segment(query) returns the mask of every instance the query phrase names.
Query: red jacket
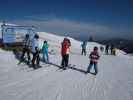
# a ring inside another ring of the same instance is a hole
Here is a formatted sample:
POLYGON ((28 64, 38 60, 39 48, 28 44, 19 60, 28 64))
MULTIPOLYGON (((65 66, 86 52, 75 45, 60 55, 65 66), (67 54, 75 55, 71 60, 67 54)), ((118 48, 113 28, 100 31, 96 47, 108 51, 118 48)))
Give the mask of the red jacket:
POLYGON ((95 62, 93 63, 97 63, 99 58, 100 57, 98 52, 96 51, 92 51, 90 55, 90 61, 95 62))
POLYGON ((65 55, 70 53, 70 43, 67 41, 63 41, 61 49, 61 55, 65 55))

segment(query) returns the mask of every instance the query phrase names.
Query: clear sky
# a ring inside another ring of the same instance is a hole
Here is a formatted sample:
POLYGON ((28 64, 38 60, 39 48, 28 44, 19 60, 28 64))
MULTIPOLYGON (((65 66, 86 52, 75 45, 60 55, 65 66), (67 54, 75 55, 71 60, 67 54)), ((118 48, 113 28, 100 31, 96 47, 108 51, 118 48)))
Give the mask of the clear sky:
POLYGON ((112 37, 117 37, 128 38, 133 39, 133 0, 0 0, 0 21, 4 20, 11 23, 23 25, 34 25, 38 27, 37 31, 43 31, 50 32, 58 34, 62 34, 66 33, 71 36, 84 38, 89 37, 90 34, 97 37, 101 38, 112 37))

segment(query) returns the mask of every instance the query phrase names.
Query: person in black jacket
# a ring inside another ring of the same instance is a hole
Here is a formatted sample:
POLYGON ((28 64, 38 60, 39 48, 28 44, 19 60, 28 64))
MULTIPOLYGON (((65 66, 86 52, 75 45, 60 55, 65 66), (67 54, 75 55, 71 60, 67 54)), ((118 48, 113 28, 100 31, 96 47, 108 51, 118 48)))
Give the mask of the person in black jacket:
POLYGON ((25 60, 24 55, 25 57, 25 53, 27 53, 28 61, 27 63, 29 64, 30 62, 30 41, 31 43, 29 36, 29 34, 27 34, 26 33, 25 38, 23 41, 23 49, 21 57, 21 62, 25 60))
POLYGON ((107 44, 105 48, 105 52, 108 56, 109 52, 109 45, 107 44))
POLYGON ((111 55, 113 55, 114 45, 112 44, 110 48, 111 52, 111 55))
POLYGON ((81 54, 86 56, 86 53, 87 41, 83 41, 82 45, 81 43, 82 50, 81 54))

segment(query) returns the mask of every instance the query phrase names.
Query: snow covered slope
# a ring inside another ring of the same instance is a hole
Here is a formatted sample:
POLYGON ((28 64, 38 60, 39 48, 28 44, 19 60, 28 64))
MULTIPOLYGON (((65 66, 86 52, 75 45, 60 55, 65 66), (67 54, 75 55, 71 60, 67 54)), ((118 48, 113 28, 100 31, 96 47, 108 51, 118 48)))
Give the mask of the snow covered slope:
MULTIPOLYGON (((127 55, 124 55, 122 51, 117 50, 117 56, 114 56, 101 54, 101 56, 98 67, 99 71, 98 75, 96 77, 90 74, 83 74, 86 70, 89 63, 89 61, 88 56, 81 56, 80 53, 81 52, 80 45, 82 43, 71 38, 70 37, 72 44, 70 57, 70 61, 71 67, 64 71, 60 70, 59 69, 60 64, 61 60, 60 51, 60 44, 63 39, 63 37, 61 37, 53 35, 43 32, 39 32, 40 38, 41 38, 40 42, 40 46, 41 48, 41 43, 45 40, 47 40, 50 45, 50 60, 51 64, 46 64, 41 62, 41 64, 42 68, 35 70, 31 68, 24 64, 17 65, 18 60, 17 60, 12 52, 9 52, 1 50, 0 51, 0 100, 132 100, 133 98, 133 58, 127 55)), ((96 43, 88 43, 87 48, 87 53, 89 54, 93 47, 96 46, 100 46, 100 44, 96 43)))

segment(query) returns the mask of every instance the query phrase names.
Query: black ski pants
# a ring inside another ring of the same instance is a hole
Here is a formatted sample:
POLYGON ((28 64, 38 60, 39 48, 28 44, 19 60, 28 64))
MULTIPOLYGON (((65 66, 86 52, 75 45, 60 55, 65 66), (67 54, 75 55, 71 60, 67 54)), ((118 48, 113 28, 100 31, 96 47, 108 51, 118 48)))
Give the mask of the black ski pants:
POLYGON ((90 61, 90 63, 88 67, 87 72, 91 72, 90 71, 94 65, 95 74, 99 73, 98 72, 97 63, 95 62, 90 61))
POLYGON ((35 61, 38 66, 40 62, 40 57, 38 52, 34 53, 33 52, 32 64, 33 68, 35 68, 35 61))
POLYGON ((30 60, 30 52, 29 48, 23 48, 23 50, 21 58, 21 59, 23 62, 24 58, 26 52, 28 59, 28 63, 30 60))
POLYGON ((86 49, 82 49, 82 56, 84 54, 86 57, 86 49))
POLYGON ((65 54, 67 55, 62 55, 62 64, 61 62, 62 67, 67 67, 68 66, 69 58, 69 54, 65 54))

